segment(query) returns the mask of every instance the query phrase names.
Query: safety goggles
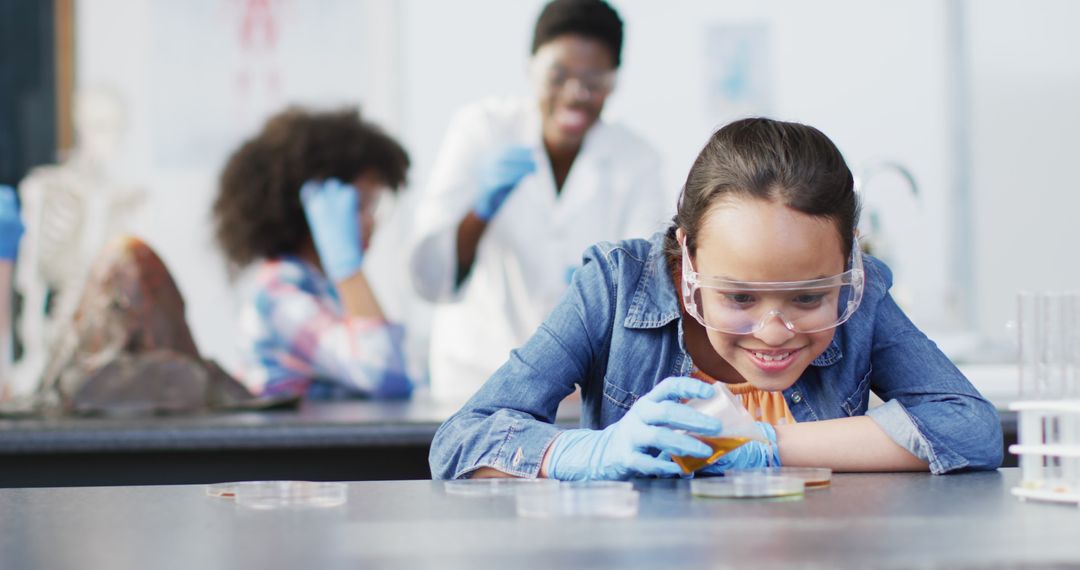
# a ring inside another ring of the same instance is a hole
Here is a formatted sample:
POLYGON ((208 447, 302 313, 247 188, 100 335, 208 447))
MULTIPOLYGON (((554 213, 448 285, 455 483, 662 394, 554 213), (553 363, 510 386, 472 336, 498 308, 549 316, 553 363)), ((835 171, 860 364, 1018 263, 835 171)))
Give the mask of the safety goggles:
POLYGON ((774 318, 778 318, 788 330, 799 333, 812 333, 831 329, 847 321, 859 306, 864 291, 865 277, 861 253, 856 238, 849 260, 848 270, 838 275, 812 280, 785 282, 754 282, 730 280, 725 278, 702 276, 695 272, 684 241, 681 242, 682 254, 682 295, 686 311, 706 328, 729 334, 751 334, 760 330, 774 318))
POLYGON ((575 93, 588 97, 608 95, 614 88, 616 74, 614 70, 593 71, 577 74, 572 73, 558 64, 549 64, 539 61, 533 63, 531 72, 533 76, 533 80, 537 87, 548 92, 560 92, 573 84, 577 90, 575 93))

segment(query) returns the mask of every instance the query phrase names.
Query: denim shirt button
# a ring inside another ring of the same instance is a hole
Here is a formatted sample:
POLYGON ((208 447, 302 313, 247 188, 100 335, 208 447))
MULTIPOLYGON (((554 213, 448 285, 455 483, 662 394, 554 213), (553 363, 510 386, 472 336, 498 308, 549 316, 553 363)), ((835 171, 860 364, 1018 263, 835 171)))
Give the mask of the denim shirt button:
POLYGON ((792 402, 797 404, 802 402, 802 398, 801 393, 797 392, 793 392, 791 396, 791 398, 792 402))
POLYGON ((511 466, 517 467, 521 462, 523 458, 524 453, 522 448, 518 448, 512 459, 511 466))

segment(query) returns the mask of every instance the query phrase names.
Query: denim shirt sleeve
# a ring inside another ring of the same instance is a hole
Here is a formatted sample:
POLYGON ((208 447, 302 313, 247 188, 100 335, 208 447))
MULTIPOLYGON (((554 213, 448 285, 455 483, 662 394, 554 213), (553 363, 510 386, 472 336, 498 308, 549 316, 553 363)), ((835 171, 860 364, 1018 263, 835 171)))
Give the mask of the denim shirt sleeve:
MULTIPOLYGON (((995 469, 1002 463, 1003 447, 1000 420, 995 407, 981 395, 936 345, 912 323, 886 292, 876 305, 872 353, 871 388, 887 403, 866 412, 894 441, 929 464, 931 472, 940 474, 960 469, 995 469)), ((884 269, 886 281, 888 270, 884 269)))
POLYGON ((593 375, 606 357, 613 319, 614 292, 608 258, 595 246, 586 253, 583 267, 575 272, 571 285, 561 301, 525 345, 511 352, 510 357, 463 407, 440 427, 434 438, 428 459, 434 479, 465 478, 480 467, 489 467, 518 477, 537 477, 545 451, 561 430, 553 424, 559 403, 574 390, 574 385, 593 375))

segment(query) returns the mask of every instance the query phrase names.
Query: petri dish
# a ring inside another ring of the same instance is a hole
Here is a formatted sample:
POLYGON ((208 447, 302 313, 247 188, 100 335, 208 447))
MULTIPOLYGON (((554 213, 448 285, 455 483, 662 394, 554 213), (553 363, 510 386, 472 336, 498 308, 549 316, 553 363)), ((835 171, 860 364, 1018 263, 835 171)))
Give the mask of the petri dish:
POLYGON ((236 494, 236 489, 237 483, 233 482, 226 483, 207 484, 205 490, 208 496, 226 499, 234 499, 236 494))
POLYGON ((532 518, 626 518, 636 516, 639 505, 639 492, 624 486, 597 485, 601 482, 591 482, 584 484, 578 483, 562 485, 557 488, 542 490, 538 489, 520 493, 516 497, 516 512, 519 517, 532 518))
POLYGON ((483 478, 481 479, 467 479, 448 481, 444 482, 444 489, 447 494, 461 496, 509 496, 514 495, 524 489, 558 488, 560 484, 558 480, 546 479, 500 478, 483 478))
POLYGON ((695 479, 690 482, 691 494, 702 497, 733 498, 766 498, 803 496, 805 487, 804 481, 800 478, 777 475, 752 473, 754 474, 731 475, 715 478, 695 479))
POLYGON ((266 509, 308 507, 335 507, 343 505, 347 502, 347 489, 345 483, 333 482, 286 481, 254 481, 235 483, 235 499, 237 504, 256 509, 266 509))
POLYGON ((726 473, 727 476, 735 476, 747 474, 776 475, 799 478, 803 480, 806 489, 824 488, 830 485, 832 472, 830 468, 788 467, 770 467, 772 468, 738 469, 731 470, 726 473))

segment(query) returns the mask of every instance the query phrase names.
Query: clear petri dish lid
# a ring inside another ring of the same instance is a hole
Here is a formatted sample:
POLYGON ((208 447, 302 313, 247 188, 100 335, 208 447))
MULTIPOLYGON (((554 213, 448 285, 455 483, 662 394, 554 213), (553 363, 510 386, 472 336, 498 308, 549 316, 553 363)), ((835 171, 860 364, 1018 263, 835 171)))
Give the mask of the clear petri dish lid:
POLYGON ((760 498, 798 496, 804 495, 805 484, 801 478, 767 474, 742 474, 713 478, 695 479, 690 482, 691 494, 696 496, 726 498, 760 498))
POLYGON ((633 483, 629 481, 590 480, 589 480, 584 480, 580 481, 563 481, 560 487, 564 489, 581 490, 615 490, 630 491, 634 489, 633 483))
POLYGON ((636 516, 639 504, 639 492, 632 489, 632 484, 625 483, 631 487, 607 485, 614 482, 586 482, 561 485, 554 489, 530 491, 518 494, 516 498, 516 508, 518 517, 535 518, 626 518, 636 516))
POLYGON ((515 495, 523 490, 535 490, 548 488, 557 489, 560 485, 559 481, 551 479, 497 478, 483 478, 481 479, 467 479, 447 481, 444 484, 444 489, 447 494, 462 496, 510 496, 515 495))
POLYGON ((726 472, 726 476, 734 476, 750 474, 768 475, 793 477, 803 479, 806 489, 819 488, 829 486, 831 482, 832 469, 828 468, 794 467, 768 467, 766 468, 744 469, 734 469, 726 472))
POLYGON ((334 507, 344 505, 347 501, 347 489, 345 483, 333 482, 286 481, 254 481, 235 483, 235 500, 237 504, 256 509, 296 508, 301 507, 334 507))

